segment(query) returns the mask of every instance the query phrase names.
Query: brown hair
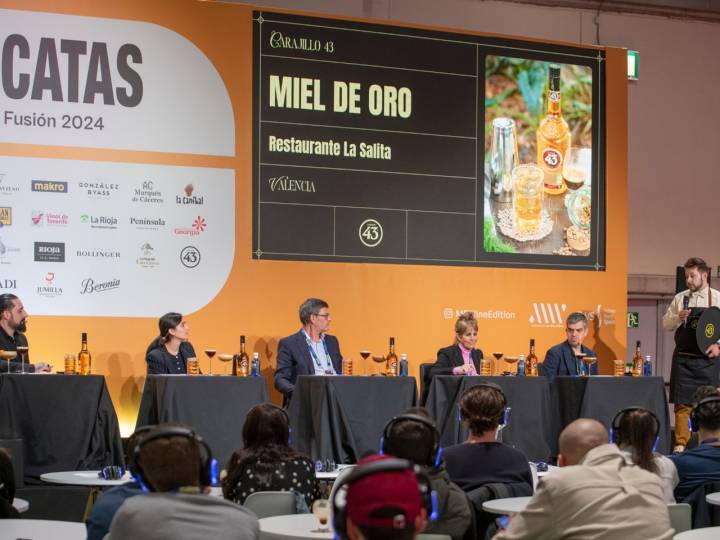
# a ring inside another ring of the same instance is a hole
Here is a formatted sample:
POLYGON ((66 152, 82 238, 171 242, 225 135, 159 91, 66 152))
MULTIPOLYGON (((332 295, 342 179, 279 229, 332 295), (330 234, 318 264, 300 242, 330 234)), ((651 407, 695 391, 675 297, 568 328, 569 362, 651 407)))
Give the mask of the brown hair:
POLYGON ((492 383, 484 383, 468 388, 463 394, 460 401, 460 410, 463 420, 467 422, 468 427, 473 435, 479 435, 487 431, 495 430, 503 420, 506 404, 506 399, 500 387, 492 383))
POLYGON ((638 408, 621 414, 618 424, 617 443, 621 448, 631 451, 633 463, 639 467, 653 473, 658 474, 658 469, 654 461, 653 449, 657 435, 658 422, 651 412, 645 409, 638 408))
POLYGON ((141 445, 140 459, 142 467, 143 477, 155 491, 165 492, 184 487, 200 486, 201 464, 199 444, 193 439, 183 436, 171 436, 155 439, 141 445))
POLYGON ((699 272, 704 273, 709 275, 710 269, 706 262, 702 258, 696 257, 691 257, 685 262, 684 267, 686 269, 697 268, 699 272))
POLYGON ((462 335, 470 328, 474 329, 477 333, 478 329, 477 321, 473 312, 468 311, 461 314, 458 318, 455 324, 455 328, 456 338, 455 336, 456 343, 459 341, 457 336, 462 335))

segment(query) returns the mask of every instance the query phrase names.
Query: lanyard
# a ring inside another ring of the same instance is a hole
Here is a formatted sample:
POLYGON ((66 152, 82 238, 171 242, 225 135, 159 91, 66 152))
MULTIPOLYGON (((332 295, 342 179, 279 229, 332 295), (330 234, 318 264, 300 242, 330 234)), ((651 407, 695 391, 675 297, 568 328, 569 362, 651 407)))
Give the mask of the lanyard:
POLYGON ((327 372, 329 371, 331 358, 325 341, 325 337, 326 336, 322 335, 321 340, 324 350, 326 358, 327 366, 323 367, 320 362, 319 358, 313 346, 310 338, 307 333, 303 329, 303 333, 306 339, 306 342, 312 358, 314 362, 318 368, 323 369, 327 372))

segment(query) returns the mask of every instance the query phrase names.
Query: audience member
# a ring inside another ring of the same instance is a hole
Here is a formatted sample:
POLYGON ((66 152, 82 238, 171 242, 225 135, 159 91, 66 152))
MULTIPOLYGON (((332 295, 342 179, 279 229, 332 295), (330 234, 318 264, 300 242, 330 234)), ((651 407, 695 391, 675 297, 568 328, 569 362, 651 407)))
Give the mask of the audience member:
POLYGON ((220 498, 206 495, 213 478, 213 459, 208 445, 191 430, 181 427, 160 425, 139 439, 134 451, 134 465, 138 481, 143 488, 155 492, 138 495, 125 500, 118 510, 111 524, 108 539, 113 540, 157 540, 170 538, 188 540, 207 538, 223 540, 256 540, 259 530, 257 517, 247 509, 220 498))
POLYGON ((460 414, 469 431, 468 439, 463 443, 446 448, 444 453, 447 469, 450 479, 467 492, 487 484, 495 483, 510 484, 514 496, 524 496, 532 494, 532 476, 527 458, 523 453, 497 440, 497 433, 504 424, 507 405, 506 398, 500 387, 492 383, 481 383, 466 390, 461 397, 460 406, 460 414))
POLYGON ((108 532, 113 518, 119 508, 126 499, 143 493, 141 486, 135 478, 136 472, 133 461, 135 449, 140 439, 157 426, 151 425, 138 428, 129 438, 127 445, 127 459, 128 467, 134 477, 132 482, 111 488, 101 494, 96 501, 86 522, 87 534, 87 540, 102 540, 108 532))
POLYGON ((307 457, 295 451, 290 445, 290 433, 289 420, 285 410, 271 403, 264 403, 256 406, 248 412, 242 431, 244 448, 235 452, 231 458, 227 470, 228 474, 223 481, 223 493, 225 498, 240 504, 252 493, 260 491, 293 491, 303 499, 304 503, 298 506, 310 508, 314 500, 321 498, 319 484, 316 478, 313 462, 307 457))
POLYGON ((608 435, 604 426, 595 420, 579 419, 568 425, 562 432, 559 439, 559 462, 562 468, 544 477, 526 508, 511 519, 508 528, 497 535, 496 540, 525 539, 529 540, 558 539, 647 540, 670 540, 673 534, 659 476, 637 467, 628 464, 619 449, 613 444, 608 444, 608 435))
POLYGON ((381 452, 406 460, 425 468, 433 491, 437 494, 438 519, 428 525, 424 532, 430 534, 448 534, 454 539, 461 539, 471 524, 471 510, 465 493, 455 484, 449 478, 442 459, 442 449, 439 444, 440 437, 432 418, 425 408, 415 407, 390 420, 385 427, 381 452))
POLYGON ((357 467, 340 483, 331 502, 333 507, 333 527, 340 540, 411 540, 424 530, 429 516, 432 512, 430 485, 429 479, 421 472, 420 468, 406 460, 394 459, 386 456, 375 455, 360 459, 357 467))
POLYGON ((679 481, 676 467, 671 460, 655 451, 655 447, 659 441, 660 423, 656 416, 649 410, 639 407, 633 407, 620 410, 611 422, 612 442, 617 444, 629 464, 634 464, 652 473, 656 474, 661 478, 664 496, 667 503, 675 503, 675 498, 673 492, 679 481))
POLYGON ((680 501, 689 495, 702 484, 713 481, 720 481, 720 393, 717 388, 707 385, 698 388, 694 395, 695 403, 691 413, 692 432, 698 432, 698 446, 692 449, 670 457, 677 468, 679 479, 679 483, 675 491, 676 498, 680 501))
POLYGON ((18 512, 12 505, 15 494, 15 480, 13 467, 11 459, 9 455, 4 449, 0 448, 0 519, 15 519, 20 517, 18 512))

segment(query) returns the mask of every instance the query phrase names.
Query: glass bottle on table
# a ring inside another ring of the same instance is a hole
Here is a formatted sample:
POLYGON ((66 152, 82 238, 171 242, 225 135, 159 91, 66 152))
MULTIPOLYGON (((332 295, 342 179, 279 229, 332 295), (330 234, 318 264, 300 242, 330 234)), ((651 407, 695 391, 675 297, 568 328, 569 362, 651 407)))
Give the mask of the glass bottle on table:
POLYGON ((549 83, 547 97, 547 113, 541 121, 536 133, 537 149, 537 162, 544 172, 544 192, 551 195, 561 194, 567 190, 562 174, 564 157, 571 144, 571 133, 567 121, 562 117, 560 84, 561 68, 557 65, 549 65, 549 83))
POLYGON ((516 375, 519 376, 525 376, 525 369, 526 363, 524 355, 521 354, 518 359, 517 370, 516 375))
POLYGON ((259 377, 261 368, 260 365, 260 357, 258 352, 254 352, 253 357, 251 363, 251 377, 259 377))
POLYGON ((386 358, 386 376, 397 376, 398 372, 398 360, 397 356, 395 352, 395 338, 390 336, 389 343, 389 352, 386 358))
POLYGON ((639 339, 636 343, 636 347, 635 354, 632 361, 632 377, 639 377, 643 375, 643 370, 644 358, 641 352, 641 343, 639 339))
POLYGON ((233 363, 233 375, 243 377, 247 377, 249 373, 250 360, 246 351, 245 336, 241 334, 240 339, 240 352, 236 356, 233 363))
POLYGON ((408 376, 408 363, 407 354, 402 352, 399 365, 399 376, 405 377, 408 376))
POLYGON ((643 376, 648 377, 652 376, 652 359, 651 355, 646 355, 645 358, 643 366, 643 376))
POLYGON ((538 375, 538 359, 535 353, 535 342, 534 338, 530 338, 530 347, 526 362, 526 376, 537 377, 538 375))
POLYGON ((91 355, 88 349, 87 338, 87 333, 83 332, 81 335, 81 349, 78 354, 79 374, 82 375, 91 375, 91 355))

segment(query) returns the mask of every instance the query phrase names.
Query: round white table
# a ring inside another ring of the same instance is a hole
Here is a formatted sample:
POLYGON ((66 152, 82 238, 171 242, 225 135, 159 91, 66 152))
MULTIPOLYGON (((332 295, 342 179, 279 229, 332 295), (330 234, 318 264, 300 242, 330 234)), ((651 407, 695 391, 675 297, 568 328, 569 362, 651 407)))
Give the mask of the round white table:
POLYGON ((707 494, 706 497, 706 502, 713 505, 717 505, 720 506, 720 492, 714 492, 716 493, 707 494))
POLYGON ((47 520, 17 519, 7 519, 2 521, 2 527, 0 527, 0 540, 16 540, 20 538, 24 538, 36 540, 85 540, 87 533, 84 523, 47 520))
POLYGON ((315 540, 331 540, 334 535, 330 527, 327 532, 316 532, 319 526, 318 519, 312 514, 294 514, 290 515, 284 515, 265 518, 259 520, 259 525, 262 538, 267 539, 287 540, 292 539, 315 540))
POLYGON ((40 479, 45 482, 68 485, 75 485, 97 487, 105 487, 122 485, 132 481, 129 471, 125 473, 122 478, 117 480, 106 480, 98 476, 99 470, 89 471, 85 471, 66 471, 47 473, 41 474, 40 479))
POLYGON ((548 465, 548 467, 547 471, 538 471, 538 477, 541 478, 561 468, 553 465, 548 465))
POLYGON ((526 497, 515 497, 491 500, 483 503, 483 510, 484 510, 490 513, 503 515, 513 513, 517 513, 523 511, 526 507, 531 498, 528 496, 526 497))
POLYGON ((706 528, 700 528, 687 531, 674 535, 673 540, 717 540, 720 536, 720 527, 708 527, 706 528))
POLYGON ((20 513, 23 513, 29 510, 30 506, 29 502, 27 500, 16 497, 13 500, 12 506, 20 513))

